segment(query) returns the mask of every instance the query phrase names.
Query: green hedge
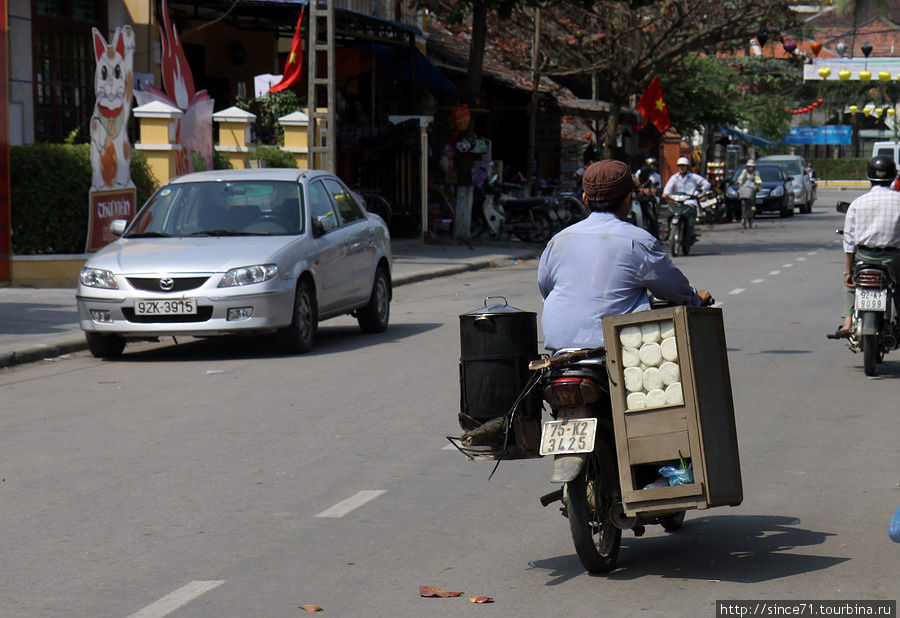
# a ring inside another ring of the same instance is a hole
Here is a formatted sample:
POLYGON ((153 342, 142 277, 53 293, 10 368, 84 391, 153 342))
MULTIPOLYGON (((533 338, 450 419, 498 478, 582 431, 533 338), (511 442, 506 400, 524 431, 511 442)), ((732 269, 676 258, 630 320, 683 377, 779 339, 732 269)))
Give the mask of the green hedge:
MULTIPOLYGON (((89 195, 92 173, 89 155, 89 144, 70 145, 66 144, 33 144, 12 147, 10 154, 12 238, 13 253, 20 255, 47 254, 79 254, 84 252, 87 234, 89 195)), ((132 177, 137 189, 138 207, 147 200, 158 185, 140 151, 133 151, 131 163, 132 177)))
POLYGON ((297 166, 291 153, 277 147, 261 145, 257 145, 255 153, 253 157, 264 163, 267 168, 293 168, 297 166))
POLYGON ((866 166, 868 159, 862 158, 850 158, 830 159, 816 158, 808 160, 815 171, 818 178, 824 180, 865 180, 866 176, 866 166))

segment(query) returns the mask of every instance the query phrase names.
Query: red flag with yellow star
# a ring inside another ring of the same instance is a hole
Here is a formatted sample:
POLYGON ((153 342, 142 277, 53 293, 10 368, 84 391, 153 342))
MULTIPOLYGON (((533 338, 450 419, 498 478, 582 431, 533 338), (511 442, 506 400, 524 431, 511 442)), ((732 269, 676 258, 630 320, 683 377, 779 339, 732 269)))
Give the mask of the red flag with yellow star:
POLYGON ((650 122, 658 129, 660 133, 664 133, 671 125, 667 107, 664 99, 660 80, 658 76, 653 78, 646 91, 642 96, 637 105, 637 109, 644 118, 645 123, 638 128, 639 131, 650 122))
POLYGON ((296 82, 301 76, 303 65, 303 49, 302 24, 306 7, 304 6, 301 10, 292 42, 289 55, 283 73, 281 81, 271 87, 269 91, 274 93, 279 92, 287 88, 296 82))

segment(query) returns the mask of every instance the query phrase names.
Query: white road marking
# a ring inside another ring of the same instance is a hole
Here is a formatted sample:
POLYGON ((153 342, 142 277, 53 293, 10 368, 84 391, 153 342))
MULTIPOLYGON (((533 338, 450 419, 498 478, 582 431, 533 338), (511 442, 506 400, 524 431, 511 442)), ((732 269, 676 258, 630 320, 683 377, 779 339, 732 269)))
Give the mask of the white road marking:
POLYGON ((781 267, 786 268, 791 268, 793 265, 793 263, 787 263, 789 264, 785 264, 781 267))
POLYGON ((811 256, 816 254, 818 252, 814 251, 809 251, 811 252, 807 252, 806 255, 811 256))
POLYGON ((804 257, 798 257, 797 259, 796 257, 797 261, 804 261, 807 259, 804 257))
POLYGON ((196 598, 223 584, 225 580, 217 580, 215 581, 193 581, 133 614, 128 618, 161 618, 170 614, 196 598))
POLYGON ((357 508, 385 493, 385 490, 362 490, 349 498, 333 506, 318 514, 317 517, 340 518, 357 508))
POLYGON ((774 270, 769 272, 769 275, 773 275, 774 276, 780 274, 781 271, 779 270, 774 270))
POLYGON ((761 283, 765 281, 765 279, 755 279, 750 282, 756 284, 761 283))
POLYGON ((746 290, 743 288, 737 288, 732 290, 728 293, 734 295, 742 293, 742 292, 746 290))

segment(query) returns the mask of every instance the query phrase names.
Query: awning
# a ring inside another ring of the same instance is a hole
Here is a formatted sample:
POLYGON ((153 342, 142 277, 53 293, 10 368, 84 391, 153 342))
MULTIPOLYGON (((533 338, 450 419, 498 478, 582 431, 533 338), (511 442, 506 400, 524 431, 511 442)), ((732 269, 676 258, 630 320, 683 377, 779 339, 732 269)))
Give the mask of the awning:
POLYGON ((751 144, 758 147, 763 148, 773 149, 778 147, 778 143, 759 136, 752 135, 726 127, 720 126, 715 130, 728 136, 751 144))
POLYGON ((430 60, 415 47, 403 47, 381 44, 372 44, 367 46, 366 52, 370 54, 378 68, 393 74, 396 78, 415 82, 427 88, 433 92, 452 95, 462 95, 461 91, 451 82, 432 64, 430 60))

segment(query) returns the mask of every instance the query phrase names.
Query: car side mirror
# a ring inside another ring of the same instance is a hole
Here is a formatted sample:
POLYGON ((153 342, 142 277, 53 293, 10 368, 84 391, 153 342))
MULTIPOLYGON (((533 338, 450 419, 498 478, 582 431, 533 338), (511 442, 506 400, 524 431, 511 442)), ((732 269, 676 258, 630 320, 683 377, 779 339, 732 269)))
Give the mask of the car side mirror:
POLYGON ((836 207, 836 211, 841 213, 845 213, 848 211, 850 203, 845 201, 842 201, 837 203, 836 207))
POLYGON ((116 236, 122 236, 127 226, 127 220, 121 219, 115 219, 110 224, 110 233, 116 236))
POLYGON ((312 222, 313 228, 313 233, 315 237, 320 237, 335 227, 334 220, 330 215, 322 215, 324 216, 315 217, 312 222))

